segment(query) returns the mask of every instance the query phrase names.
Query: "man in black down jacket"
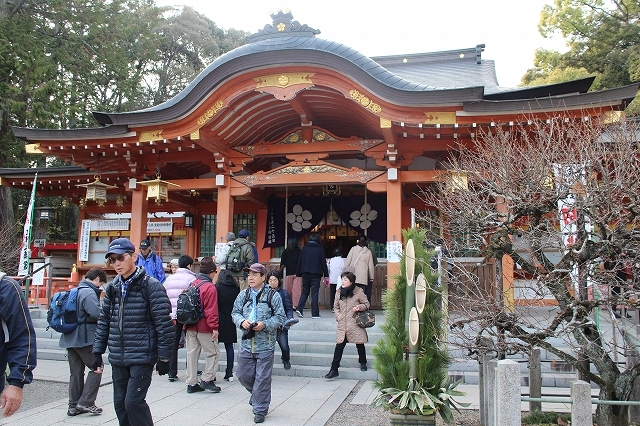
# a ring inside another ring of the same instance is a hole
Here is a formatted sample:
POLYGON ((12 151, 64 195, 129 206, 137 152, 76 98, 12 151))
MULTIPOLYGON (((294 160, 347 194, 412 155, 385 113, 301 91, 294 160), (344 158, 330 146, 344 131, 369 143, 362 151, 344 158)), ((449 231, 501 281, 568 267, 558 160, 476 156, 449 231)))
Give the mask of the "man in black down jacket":
POLYGON ((163 375, 168 373, 174 337, 173 323, 171 319, 171 305, 164 288, 158 280, 146 274, 144 267, 136 267, 135 262, 136 258, 135 247, 127 238, 117 238, 110 243, 106 258, 118 274, 108 287, 97 327, 93 349, 94 359, 92 367, 96 372, 103 372, 102 354, 109 348, 109 362, 112 367, 115 411, 121 426, 152 426, 153 421, 149 407, 145 399, 152 378, 154 363, 159 374, 163 375))
POLYGON ((303 317, 303 310, 310 292, 311 294, 311 303, 312 319, 320 318, 318 302, 320 281, 322 276, 329 277, 325 254, 320 237, 317 233, 312 233, 308 241, 302 249, 298 263, 296 275, 302 278, 302 293, 298 302, 296 312, 299 317, 303 317))

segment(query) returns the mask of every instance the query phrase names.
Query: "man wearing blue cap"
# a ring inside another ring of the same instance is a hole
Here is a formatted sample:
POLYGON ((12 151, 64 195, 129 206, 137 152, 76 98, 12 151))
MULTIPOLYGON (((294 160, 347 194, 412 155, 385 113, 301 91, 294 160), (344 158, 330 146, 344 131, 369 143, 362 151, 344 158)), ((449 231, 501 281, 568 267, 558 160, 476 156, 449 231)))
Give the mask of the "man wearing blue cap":
POLYGON ((147 274, 144 267, 136 266, 135 246, 126 238, 119 238, 111 241, 106 255, 107 263, 113 267, 117 275, 108 287, 98 322, 93 348, 94 359, 92 367, 95 372, 101 373, 103 368, 102 354, 109 348, 109 362, 112 367, 112 373, 115 411, 121 426, 153 426, 153 421, 149 407, 145 399, 151 381, 154 365, 161 376, 168 373, 174 338, 173 322, 171 318, 171 305, 164 287, 158 280, 147 274))
POLYGON ((151 243, 149 239, 145 239, 140 242, 139 248, 140 254, 136 259, 136 266, 143 266, 147 274, 155 278, 162 283, 164 283, 166 276, 162 260, 151 248, 151 243))

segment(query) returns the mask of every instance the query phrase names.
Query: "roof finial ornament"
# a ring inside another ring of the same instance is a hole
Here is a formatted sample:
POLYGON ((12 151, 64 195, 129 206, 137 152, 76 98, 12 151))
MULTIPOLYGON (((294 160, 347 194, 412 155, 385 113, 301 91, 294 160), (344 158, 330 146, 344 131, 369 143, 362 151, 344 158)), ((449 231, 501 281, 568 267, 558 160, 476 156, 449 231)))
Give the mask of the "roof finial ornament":
POLYGON ((297 21, 293 21, 293 15, 289 9, 278 9, 274 12, 269 12, 272 19, 272 25, 267 25, 261 30, 246 38, 250 43, 280 37, 314 37, 321 32, 320 31, 312 28, 305 24, 301 24, 297 21))

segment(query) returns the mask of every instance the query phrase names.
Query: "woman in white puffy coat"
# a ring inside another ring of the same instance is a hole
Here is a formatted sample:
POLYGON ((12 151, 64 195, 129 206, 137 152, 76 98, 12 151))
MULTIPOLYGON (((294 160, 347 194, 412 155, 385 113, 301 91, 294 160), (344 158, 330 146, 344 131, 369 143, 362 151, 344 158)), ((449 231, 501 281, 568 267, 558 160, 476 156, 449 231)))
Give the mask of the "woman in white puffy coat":
POLYGON ((170 361, 170 367, 168 377, 169 382, 178 380, 177 373, 177 354, 183 327, 183 324, 176 322, 177 299, 179 295, 186 290, 189 286, 196 278, 196 274, 190 270, 193 260, 189 255, 183 255, 178 260, 178 269, 173 273, 167 276, 164 286, 171 304, 171 317, 174 321, 175 333, 175 337, 173 349, 170 361))

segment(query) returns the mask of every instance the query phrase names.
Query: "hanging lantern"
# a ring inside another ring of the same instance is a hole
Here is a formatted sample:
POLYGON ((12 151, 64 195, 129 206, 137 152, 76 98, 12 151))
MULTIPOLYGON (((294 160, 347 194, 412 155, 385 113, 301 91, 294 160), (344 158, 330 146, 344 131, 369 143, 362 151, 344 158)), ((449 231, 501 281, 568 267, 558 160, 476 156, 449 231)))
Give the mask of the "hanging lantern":
POLYGON ((100 181, 100 174, 94 175, 95 181, 91 183, 85 184, 80 184, 75 186, 82 187, 86 188, 85 205, 87 201, 95 201, 99 207, 103 207, 107 199, 107 189, 112 189, 118 186, 110 185, 106 184, 100 181))
POLYGON ((184 214, 184 227, 187 228, 194 228, 194 215, 190 212, 184 214))
POLYGON ((175 186, 179 187, 179 185, 166 181, 162 180, 159 171, 156 175, 156 179, 137 183, 144 185, 148 187, 146 199, 155 198, 156 205, 162 205, 163 201, 168 201, 168 189, 169 185, 175 186))

